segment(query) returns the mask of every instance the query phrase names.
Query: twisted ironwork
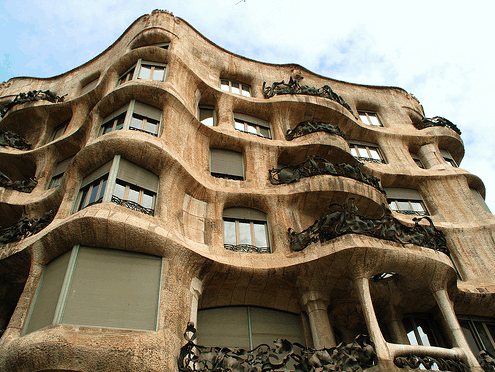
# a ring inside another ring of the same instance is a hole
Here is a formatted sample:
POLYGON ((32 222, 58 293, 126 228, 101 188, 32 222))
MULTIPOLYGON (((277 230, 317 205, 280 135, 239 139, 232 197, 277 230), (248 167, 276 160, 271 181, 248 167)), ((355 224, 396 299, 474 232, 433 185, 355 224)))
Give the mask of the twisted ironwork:
POLYGON ((41 100, 45 100, 54 103, 63 102, 66 95, 62 96, 58 96, 54 93, 49 90, 41 91, 43 90, 35 90, 25 93, 19 93, 14 99, 14 100, 5 105, 0 111, 0 116, 3 118, 7 113, 10 109, 16 105, 28 102, 32 102, 41 100))
POLYGON ((237 245, 229 244, 224 244, 225 249, 237 252, 252 253, 270 253, 270 251, 269 247, 260 247, 248 244, 241 244, 237 245))
POLYGON ((291 228, 288 229, 291 249, 294 251, 300 251, 304 249, 313 242, 325 242, 346 234, 360 234, 404 244, 413 244, 433 249, 440 252, 447 254, 449 253, 444 234, 435 227, 432 221, 429 217, 413 218, 415 225, 411 227, 404 225, 392 216, 392 212, 382 203, 383 214, 381 218, 375 219, 365 216, 361 216, 356 213, 358 209, 352 201, 354 198, 350 198, 342 205, 335 203, 331 204, 328 209, 332 210, 336 206, 336 210, 316 221, 304 231, 297 233, 291 228), (429 223, 428 225, 420 224, 421 220, 425 220, 429 223))
POLYGON ((111 201, 117 204, 136 211, 152 216, 154 216, 154 211, 153 209, 144 207, 137 203, 133 201, 127 200, 122 199, 114 195, 112 195, 111 201))
POLYGON ((424 118, 419 122, 414 123, 414 126, 418 129, 423 129, 431 127, 440 126, 449 128, 456 132, 457 134, 461 135, 461 132, 457 126, 448 120, 444 118, 439 116, 436 116, 432 118, 424 118))
POLYGON ((21 217, 16 223, 9 227, 3 228, 0 227, 0 244, 5 244, 19 241, 24 238, 28 237, 37 233, 46 227, 53 220, 54 216, 53 210, 46 212, 44 216, 38 218, 28 217, 24 212, 21 217))
POLYGON ((303 136, 311 133, 318 132, 326 132, 330 134, 337 135, 345 139, 346 138, 345 134, 338 126, 327 123, 321 122, 305 121, 299 123, 295 128, 291 130, 287 130, 285 137, 289 142, 295 138, 303 136))
POLYGON ((273 348, 266 344, 262 344, 250 350, 222 347, 206 347, 195 344, 196 330, 190 322, 183 337, 188 341, 181 349, 178 361, 178 368, 180 372, 269 372, 293 370, 300 372, 325 371, 339 371, 354 372, 375 366, 378 362, 373 344, 366 335, 358 335, 351 344, 342 343, 335 347, 320 349, 309 348, 297 343, 292 343, 285 339, 275 340, 273 348))
POLYGON ((280 168, 269 169, 269 179, 271 183, 275 185, 286 184, 298 181, 302 178, 315 176, 318 175, 326 175, 341 176, 354 179, 376 188, 384 194, 385 190, 381 186, 379 178, 374 176, 365 174, 361 170, 362 163, 359 163, 353 166, 353 165, 343 163, 341 164, 334 164, 316 155, 311 155, 299 164, 287 166, 280 168))
POLYGON ((33 146, 26 141, 26 140, 16 133, 11 131, 6 131, 0 130, 0 146, 6 146, 14 148, 21 150, 28 150, 33 146))
POLYGON ((435 370, 458 372, 466 372, 470 371, 467 365, 462 361, 458 359, 444 358, 439 357, 435 358, 430 356, 419 356, 412 355, 408 356, 396 357, 394 360, 395 365, 401 368, 408 368, 415 369, 419 368, 428 370, 437 369, 435 370))
POLYGON ((272 83, 272 86, 266 86, 266 82, 263 83, 263 92, 264 98, 270 98, 276 95, 293 94, 299 94, 317 96, 330 99, 340 104, 345 108, 357 119, 350 106, 345 102, 343 98, 332 90, 330 86, 326 85, 319 88, 298 84, 304 77, 299 77, 294 80, 291 76, 289 82, 285 84, 285 79, 280 82, 276 82, 272 83))
POLYGON ((20 181, 13 181, 6 175, 2 172, 0 170, 0 187, 3 187, 7 189, 11 189, 22 192, 29 193, 35 188, 37 184, 37 180, 34 178, 29 178, 28 180, 20 181))
POLYGON ((485 350, 481 350, 479 354, 479 358, 481 367, 482 367, 485 372, 490 372, 495 371, 495 358, 489 353, 485 350))

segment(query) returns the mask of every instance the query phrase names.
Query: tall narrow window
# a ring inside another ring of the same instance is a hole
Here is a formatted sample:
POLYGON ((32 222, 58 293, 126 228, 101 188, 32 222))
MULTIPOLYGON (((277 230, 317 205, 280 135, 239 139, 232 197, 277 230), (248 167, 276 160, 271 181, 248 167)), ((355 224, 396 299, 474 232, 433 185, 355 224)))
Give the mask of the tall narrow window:
POLYGON ((156 136, 158 136, 162 114, 161 110, 157 108, 138 101, 132 100, 131 102, 108 116, 103 121, 99 133, 101 135, 117 130, 124 129, 136 130, 156 136))
POLYGON ((478 190, 471 188, 470 190, 473 196, 476 200, 482 207, 486 212, 491 213, 491 212, 486 203, 484 199, 478 190))
POLYGON ((158 63, 156 62, 144 61, 140 59, 135 66, 132 67, 119 77, 117 85, 120 85, 124 83, 135 79, 139 79, 159 81, 164 81, 166 74, 166 64, 158 63))
POLYGON ((406 317, 402 320, 407 333, 407 336, 411 345, 436 346, 443 346, 443 341, 440 333, 438 328, 435 323, 428 318, 416 317, 406 317))
POLYGON ((383 125, 378 115, 379 114, 375 112, 363 111, 358 111, 358 113, 360 120, 364 123, 368 125, 377 126, 381 127, 383 125))
POLYGON ((448 150, 440 149, 442 156, 447 163, 451 166, 454 167, 458 167, 458 165, 448 150))
POLYGON ((271 135, 270 124, 269 122, 255 117, 243 114, 238 113, 234 113, 234 123, 235 129, 248 133, 262 137, 272 139, 271 135))
POLYGON ((349 144, 351 153, 356 159, 362 161, 367 162, 380 163, 386 163, 382 154, 380 150, 377 145, 365 143, 366 142, 350 142, 349 144))
POLYGON ((49 183, 48 188, 49 189, 57 187, 61 182, 63 176, 65 172, 73 157, 70 157, 58 163, 55 169, 52 174, 52 176, 49 183))
POLYGON ((37 290, 37 295, 31 310, 25 333, 30 333, 52 324, 62 324, 156 331, 161 273, 161 258, 139 253, 90 247, 76 246, 72 250, 53 260, 45 268, 37 290))
POLYGON ((475 355, 478 355, 480 351, 485 350, 489 352, 493 356, 495 356, 495 318, 489 318, 470 316, 459 316, 459 322, 468 343, 471 349, 475 355))
POLYGON ((70 121, 71 120, 66 120, 61 124, 56 127, 55 128, 52 133, 50 137, 48 142, 54 141, 55 140, 61 137, 65 132, 67 128, 70 121))
POLYGON ((415 153, 411 153, 413 152, 410 153, 413 160, 419 168, 425 169, 425 167, 420 157, 415 153))
POLYGON ((199 121, 203 124, 207 126, 212 126, 216 125, 215 114, 215 112, 214 107, 210 106, 199 105, 199 121))
POLYGON ((248 208, 229 208, 224 210, 223 218, 224 228, 224 247, 229 250, 245 252, 262 253, 270 253, 270 248, 267 221, 266 214, 260 211, 248 208))
POLYGON ((252 96, 251 91, 251 86, 247 84, 232 80, 226 79, 220 79, 220 86, 222 90, 247 97, 251 97, 252 96))
POLYGON ((108 179, 108 174, 111 168, 112 162, 109 162, 104 165, 83 179, 78 200, 79 200, 78 206, 77 210, 81 210, 85 208, 94 204, 101 203, 103 199, 108 179))
POLYGON ((212 176, 219 178, 224 178, 236 180, 244 180, 244 171, 243 156, 241 153, 229 150, 221 149, 210 149, 210 171, 212 176))
POLYGON ((402 188, 385 188, 387 196, 387 201, 391 209, 396 212, 409 215, 414 215, 421 216, 430 215, 418 191, 414 189, 402 188))

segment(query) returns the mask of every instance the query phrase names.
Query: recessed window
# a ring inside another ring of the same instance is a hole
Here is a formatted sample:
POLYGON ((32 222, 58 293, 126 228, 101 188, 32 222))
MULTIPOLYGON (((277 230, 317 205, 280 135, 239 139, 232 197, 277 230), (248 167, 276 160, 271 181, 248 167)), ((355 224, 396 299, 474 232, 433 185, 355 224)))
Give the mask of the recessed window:
POLYGON ((458 165, 454 159, 453 158, 449 151, 442 149, 440 149, 442 156, 447 163, 451 166, 454 167, 458 167, 458 165))
POLYGON ((406 317, 402 320, 404 325, 410 345, 437 346, 444 346, 440 331, 431 317, 427 318, 417 317, 406 317))
POLYGON ((223 178, 235 180, 244 180, 244 170, 243 157, 242 153, 237 152, 229 150, 221 149, 210 149, 210 172, 212 176, 219 178, 223 178))
POLYGON ((248 208, 229 208, 224 210, 223 218, 224 238, 224 247, 229 250, 253 253, 270 253, 270 248, 268 234, 268 230, 266 214, 260 211, 248 208))
POLYGON ((123 129, 136 130, 156 136, 158 136, 162 114, 161 110, 157 108, 132 99, 131 102, 108 116, 103 121, 103 123, 100 128, 99 135, 103 135, 114 131, 123 129))
POLYGON ((273 348, 273 342, 278 339, 286 339, 293 343, 305 344, 300 315, 271 309, 245 306, 233 306, 217 308, 203 309, 198 311, 197 341, 198 345, 237 348, 243 348, 247 350, 253 350, 257 345, 266 344, 273 348))
POLYGON ((383 125, 377 113, 375 112, 362 111, 358 111, 358 113, 360 120, 364 123, 368 125, 377 126, 381 127, 383 125))
POLYGON ((425 169, 425 167, 420 157, 415 153, 410 153, 412 158, 416 165, 420 168, 425 169))
POLYGON ((378 146, 370 144, 360 143, 349 143, 351 153, 356 159, 360 161, 378 163, 380 164, 385 162, 384 158, 378 146))
POLYGON ((491 212, 486 203, 484 199, 478 190, 474 189, 471 188, 470 190, 473 196, 476 200, 482 207, 486 212, 491 213, 491 212))
POLYGON ((464 316, 458 316, 461 328, 472 351, 476 355, 478 355, 480 351, 484 350, 489 352, 493 356, 495 356, 495 319, 491 318, 464 316))
POLYGON ((117 85, 120 85, 124 83, 135 79, 139 79, 159 81, 165 81, 166 64, 157 63, 157 62, 144 61, 140 59, 136 65, 132 67, 122 75, 120 77, 118 80, 117 85))
POLYGON ((234 123, 235 129, 244 132, 262 137, 271 139, 270 122, 251 116, 238 113, 234 113, 234 123))
POLYGON ((104 202, 112 202, 130 209, 153 216, 154 214, 159 181, 157 176, 153 173, 117 155, 113 160, 107 163, 88 176, 83 180, 78 199, 78 211, 93 204, 104 202), (110 177, 110 173, 116 176, 110 177), (114 168, 116 171, 109 172, 114 168))
POLYGON ((24 333, 30 333, 52 324, 66 324, 70 325, 148 330, 155 331, 157 326, 158 304, 161 275, 161 258, 140 253, 80 246, 76 246, 70 251, 58 257, 46 265, 42 275, 24 333))
POLYGON ((387 196, 387 201, 391 210, 403 214, 421 216, 430 215, 418 191, 414 189, 402 188, 385 188, 387 196))
POLYGON ((99 77, 95 79, 86 84, 81 88, 80 95, 83 95, 87 93, 97 86, 99 79, 99 77))
POLYGON ((207 126, 215 126, 216 124, 216 117, 214 107, 210 106, 199 105, 199 121, 203 124, 207 126))
POLYGON ((247 97, 251 97, 252 96, 251 91, 251 86, 247 84, 232 80, 226 79, 221 79, 220 82, 221 89, 227 92, 228 92, 240 95, 247 97))
POLYGON ((48 188, 49 189, 57 187, 61 182, 62 178, 72 159, 72 157, 70 157, 58 163, 55 169, 52 174, 52 176, 49 183, 48 188))
POLYGON ((55 140, 61 137, 65 132, 67 128, 70 121, 71 120, 68 120, 64 122, 56 127, 55 128, 52 133, 50 137, 48 142, 54 141, 55 140))

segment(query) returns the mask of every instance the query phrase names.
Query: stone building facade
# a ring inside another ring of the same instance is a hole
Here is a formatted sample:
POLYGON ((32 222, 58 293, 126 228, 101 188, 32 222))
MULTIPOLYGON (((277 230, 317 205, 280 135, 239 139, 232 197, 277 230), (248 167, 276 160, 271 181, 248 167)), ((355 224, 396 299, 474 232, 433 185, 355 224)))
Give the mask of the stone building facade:
POLYGON ((465 371, 490 370, 495 338, 495 219, 483 203, 485 190, 481 179, 458 167, 465 152, 458 128, 443 117, 425 118, 418 99, 399 88, 358 85, 326 78, 298 66, 261 63, 228 52, 202 36, 186 22, 163 10, 138 18, 113 45, 91 61, 60 76, 47 79, 15 78, 0 85, 0 371, 159 371, 228 370, 299 370, 303 371, 348 370, 401 371, 408 368, 465 371), (241 353, 236 348, 255 351, 241 353))

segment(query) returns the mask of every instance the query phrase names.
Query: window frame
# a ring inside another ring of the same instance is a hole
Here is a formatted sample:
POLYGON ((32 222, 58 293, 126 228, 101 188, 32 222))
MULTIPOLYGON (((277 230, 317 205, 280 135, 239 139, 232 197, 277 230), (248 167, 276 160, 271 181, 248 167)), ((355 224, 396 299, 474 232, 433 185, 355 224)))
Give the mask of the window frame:
POLYGON ((134 99, 127 104, 122 106, 106 117, 102 122, 99 128, 97 137, 99 137, 117 130, 133 130, 145 133, 157 137, 159 137, 161 133, 163 117, 163 113, 161 109, 134 99), (138 112, 141 105, 150 107, 158 112, 160 112, 159 119, 148 116, 138 112), (156 130, 154 133, 145 129, 148 122, 156 126, 156 130), (132 126, 134 118, 142 121, 141 128, 139 128, 132 126), (136 116, 142 117, 142 119, 135 118, 136 116), (112 128, 111 129, 107 131, 108 128, 112 128), (122 122, 119 121, 123 118, 122 122))
POLYGON ((358 110, 358 116, 360 121, 365 124, 370 126, 377 127, 382 127, 384 126, 382 121, 378 113, 373 111, 362 110, 358 110), (374 124, 372 119, 370 118, 376 118, 377 124, 374 124), (363 120, 363 117, 365 117, 366 121, 363 120))
POLYGON ((200 104, 199 106, 198 104, 198 120, 204 125, 210 127, 216 126, 217 124, 216 115, 216 111, 214 106, 204 105, 200 104), (211 111, 212 113, 211 120, 212 118, 212 124, 210 125, 205 123, 205 120, 209 119, 211 117, 205 117, 205 118, 201 120, 203 110, 206 111, 211 111))
POLYGON ((233 207, 224 209, 222 219, 222 227, 224 247, 227 250, 251 253, 272 253, 272 249, 270 235, 268 219, 265 213, 255 209, 244 207, 233 207), (234 223, 234 237, 236 241, 235 244, 229 243, 226 242, 227 234, 226 222, 234 223), (266 246, 260 246, 256 245, 256 241, 257 233, 255 225, 259 225, 263 226, 263 239, 265 240, 266 246), (243 243, 244 238, 246 238, 240 228, 241 223, 244 224, 249 224, 249 243, 243 243))
POLYGON ((252 88, 249 84, 241 82, 242 81, 233 80, 226 78, 220 78, 220 89, 225 92, 227 92, 245 97, 253 97, 252 88), (239 93, 235 92, 234 89, 238 89, 239 93), (237 83, 238 87, 234 87, 237 83), (244 92, 248 92, 245 95, 244 92), (225 88, 223 87, 227 87, 227 89, 225 88), (246 88, 248 89, 243 89, 246 88))
MULTIPOLYGON (((466 336, 462 323, 467 323, 469 329, 472 337, 476 345, 479 350, 472 350, 472 351, 476 356, 476 351, 487 350, 490 354, 495 355, 495 319, 493 318, 482 317, 465 315, 459 315, 457 317, 464 335, 468 339, 466 336), (487 340, 485 340, 480 334, 477 324, 480 324, 487 337, 487 340), (489 330, 487 324, 491 325, 494 329, 493 332, 489 330), (487 341, 490 343, 489 348, 485 345, 485 341, 487 341)), ((468 343, 471 349, 471 345, 468 343)))
POLYGON ((429 216, 430 214, 423 200, 409 199, 391 198, 387 198, 387 202, 391 210, 395 212, 407 215, 422 216, 429 216), (412 203, 418 203, 423 210, 422 212, 415 210, 412 203), (399 207, 399 203, 409 203, 409 209, 403 209, 399 207), (396 208, 392 207, 392 203, 396 204, 396 208))
POLYGON ((412 345, 409 335, 412 331, 416 342, 418 346, 435 347, 444 347, 446 346, 442 335, 441 330, 437 325, 432 319, 432 316, 426 316, 423 314, 420 315, 414 314, 404 316, 402 321, 407 335, 408 340, 410 345, 412 345), (427 336, 427 340, 430 345, 424 345, 424 341, 419 332, 418 327, 421 327, 423 333, 427 336), (404 321, 410 321, 412 328, 408 333, 407 331, 407 325, 404 321), (422 326, 425 322, 428 328, 424 330, 422 326), (419 321, 423 324, 417 324, 417 321, 419 321))
POLYGON ((362 142, 352 141, 348 142, 351 154, 354 158, 360 161, 373 163, 380 164, 386 164, 385 158, 380 148, 377 144, 370 144, 362 142), (367 151, 368 157, 362 157, 359 150, 367 151), (372 149, 378 154, 379 159, 375 159, 372 155, 372 149))
POLYGON ((79 190, 78 203, 77 211, 82 210, 89 206, 103 202, 105 191, 108 186, 108 178, 109 172, 100 177, 90 183, 79 190), (96 187, 95 201, 90 202, 93 192, 96 187))
POLYGON ((234 128, 236 130, 263 138, 272 139, 271 123, 262 119, 252 116, 233 112, 235 113, 233 114, 234 128), (268 132, 267 136, 261 133, 263 128, 268 132), (256 133, 249 131, 249 126, 255 129, 256 133), (243 129, 238 128, 238 124, 243 125, 243 129))
POLYGON ((458 164, 457 163, 452 156, 449 151, 444 149, 440 149, 441 154, 445 162, 449 165, 454 168, 458 168, 458 164))
POLYGON ((233 150, 218 148, 210 148, 209 155, 209 165, 210 175, 216 178, 226 179, 238 181, 245 181, 246 178, 245 173, 245 169, 244 154, 233 150), (241 161, 241 166, 242 176, 235 174, 231 173, 217 172, 216 169, 212 171, 212 168, 217 168, 219 164, 216 164, 218 160, 214 162, 212 157, 220 156, 218 153, 220 151, 232 153, 232 158, 234 153, 236 154, 235 157, 240 157, 241 161), (217 155, 213 155, 213 153, 217 153, 217 155))
POLYGON ((168 69, 167 68, 168 64, 140 59, 136 63, 122 74, 118 78, 116 86, 119 86, 130 81, 135 80, 148 80, 160 82, 164 82, 166 80, 167 74, 168 69), (150 73, 150 78, 144 78, 140 77, 142 70, 142 66, 151 66, 150 73), (158 67, 163 68, 163 77, 160 79, 153 79, 153 71, 158 67))
POLYGON ((60 124, 54 128, 51 134, 47 143, 52 142, 60 138, 64 135, 71 120, 72 119, 68 119, 60 124), (59 131, 62 130, 61 132, 59 131))

